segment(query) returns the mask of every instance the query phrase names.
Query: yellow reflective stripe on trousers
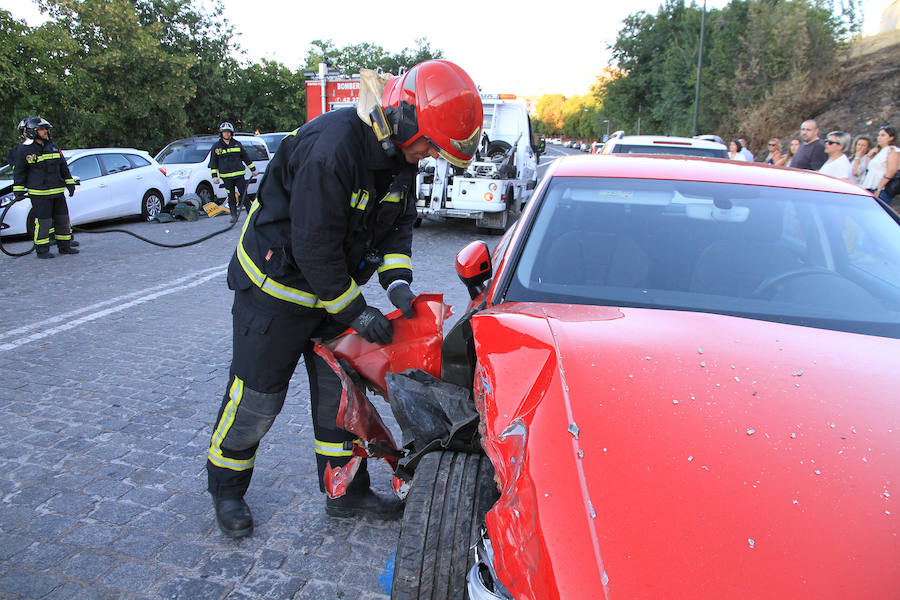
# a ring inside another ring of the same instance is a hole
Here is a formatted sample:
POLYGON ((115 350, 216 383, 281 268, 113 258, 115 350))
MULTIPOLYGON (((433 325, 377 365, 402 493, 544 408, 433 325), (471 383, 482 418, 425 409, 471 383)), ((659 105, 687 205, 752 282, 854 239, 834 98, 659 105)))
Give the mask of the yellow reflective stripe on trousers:
POLYGON ((324 442, 317 439, 315 441, 315 452, 321 455, 335 457, 348 457, 353 455, 353 450, 344 450, 344 442, 331 443, 333 442, 324 442))
POLYGON ((244 224, 241 236, 236 250, 238 260, 248 277, 264 292, 278 299, 311 308, 321 308, 323 305, 314 294, 279 283, 265 275, 254 263, 243 247, 244 236, 255 212, 259 209, 260 203, 255 199, 249 214, 244 224))
POLYGON ((220 467, 238 471, 246 470, 252 468, 254 464, 255 456, 249 459, 231 459, 223 456, 221 450, 221 444, 233 423, 236 413, 241 401, 244 387, 243 381, 239 377, 235 377, 229 392, 229 400, 224 408, 222 416, 212 436, 210 447, 208 451, 208 459, 215 465, 220 467))
POLYGON ((49 232, 47 238, 38 238, 39 226, 39 221, 35 216, 34 220, 33 239, 35 245, 45 245, 49 244, 49 232))
POLYGON ((48 195, 61 194, 65 191, 65 188, 62 187, 58 188, 54 188, 45 190, 33 189, 29 188, 28 191, 29 195, 36 196, 48 195))
POLYGON ((385 254, 382 264, 378 268, 378 272, 381 273, 388 270, 402 268, 412 270, 411 259, 409 256, 401 254, 385 254))
POLYGON ((225 173, 219 173, 219 176, 223 178, 230 177, 241 176, 245 175, 245 170, 241 170, 241 171, 225 173))
POLYGON ((339 296, 333 300, 328 300, 320 299, 321 302, 329 313, 336 314, 345 308, 361 294, 360 290, 355 281, 351 278, 351 283, 347 290, 339 296))

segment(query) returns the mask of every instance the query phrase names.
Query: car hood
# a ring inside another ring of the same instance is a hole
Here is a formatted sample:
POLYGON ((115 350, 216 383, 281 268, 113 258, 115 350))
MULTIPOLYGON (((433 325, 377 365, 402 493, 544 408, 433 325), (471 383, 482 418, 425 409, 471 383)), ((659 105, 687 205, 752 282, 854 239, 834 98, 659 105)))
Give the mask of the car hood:
POLYGON ((516 598, 580 598, 889 597, 900 588, 899 545, 895 496, 900 475, 900 411, 898 405, 900 341, 712 314, 644 309, 512 303, 476 314, 472 320, 478 362, 474 394, 483 423, 485 449, 496 467, 502 497, 486 518, 499 577, 516 598))

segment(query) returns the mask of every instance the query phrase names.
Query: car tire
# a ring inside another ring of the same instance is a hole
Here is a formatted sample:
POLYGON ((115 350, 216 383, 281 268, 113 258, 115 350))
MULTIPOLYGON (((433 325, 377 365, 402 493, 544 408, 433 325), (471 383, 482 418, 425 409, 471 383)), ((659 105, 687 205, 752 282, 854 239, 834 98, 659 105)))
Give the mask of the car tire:
POLYGON ((217 202, 213 189, 208 183, 203 182, 198 185, 195 194, 200 197, 201 201, 201 207, 205 205, 210 202, 217 202))
POLYGON ((499 497, 494 479, 493 466, 485 455, 443 451, 426 454, 418 464, 406 503, 396 555, 391 596, 392 600, 459 599, 466 598, 466 574, 475 562, 471 547, 478 539, 485 515, 499 497))
POLYGON ((152 189, 147 191, 143 197, 141 205, 141 214, 145 220, 151 217, 158 215, 163 209, 165 205, 165 199, 160 191, 152 189))

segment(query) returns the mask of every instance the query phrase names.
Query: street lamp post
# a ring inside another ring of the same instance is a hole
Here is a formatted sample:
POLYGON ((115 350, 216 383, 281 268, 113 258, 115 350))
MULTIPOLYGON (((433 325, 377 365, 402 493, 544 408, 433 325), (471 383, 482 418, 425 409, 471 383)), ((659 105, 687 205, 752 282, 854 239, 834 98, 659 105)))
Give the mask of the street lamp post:
POLYGON ((697 74, 696 81, 692 131, 695 137, 698 133, 698 116, 700 96, 701 79, 702 69, 702 62, 704 38, 705 26, 706 0, 704 0, 701 18, 701 24, 699 45, 697 74))

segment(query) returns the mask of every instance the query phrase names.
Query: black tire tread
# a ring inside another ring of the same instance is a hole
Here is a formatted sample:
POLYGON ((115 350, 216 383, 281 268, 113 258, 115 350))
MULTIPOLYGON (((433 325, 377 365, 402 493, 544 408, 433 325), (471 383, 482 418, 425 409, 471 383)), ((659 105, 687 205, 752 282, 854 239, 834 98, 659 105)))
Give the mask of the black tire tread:
POLYGON ((477 538, 484 516, 497 498, 492 466, 486 456, 447 451, 428 453, 419 463, 406 504, 396 556, 391 599, 396 600, 439 600, 466 597, 465 577, 474 562, 470 548, 477 538))

